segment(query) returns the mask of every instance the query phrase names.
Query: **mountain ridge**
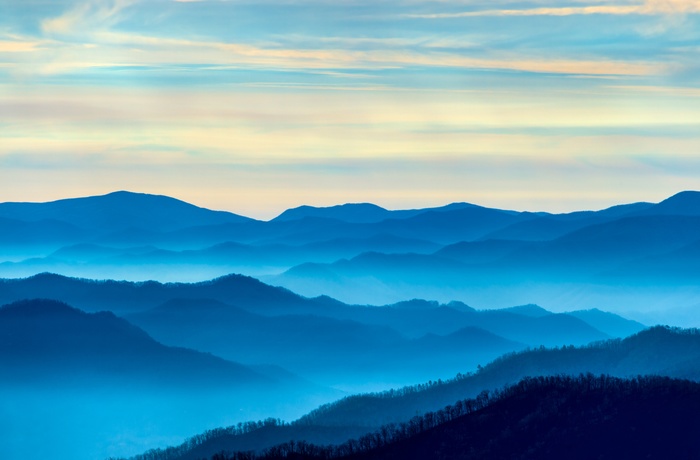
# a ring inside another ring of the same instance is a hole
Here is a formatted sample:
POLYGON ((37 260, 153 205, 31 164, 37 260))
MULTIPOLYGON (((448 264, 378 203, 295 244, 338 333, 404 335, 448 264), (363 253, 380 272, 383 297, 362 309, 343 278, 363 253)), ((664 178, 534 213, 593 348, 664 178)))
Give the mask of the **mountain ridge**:
POLYGON ((44 215, 55 215, 60 211, 75 215, 74 207, 86 211, 99 211, 101 206, 145 203, 163 205, 171 208, 175 206, 192 211, 206 211, 219 217, 219 223, 230 222, 282 222, 301 219, 307 217, 319 217, 343 221, 350 223, 376 223, 382 220, 411 218, 429 212, 449 212, 463 210, 499 211, 511 215, 524 214, 534 218, 551 218, 569 220, 578 220, 595 214, 620 217, 624 215, 655 214, 700 215, 700 192, 689 190, 679 192, 657 203, 639 202, 620 204, 597 210, 577 210, 569 212, 557 213, 538 211, 517 211, 488 207, 466 202, 453 202, 442 206, 421 208, 390 210, 370 202, 358 203, 349 202, 328 206, 315 206, 305 204, 287 209, 267 221, 255 219, 228 211, 220 211, 194 205, 185 201, 165 195, 119 190, 99 195, 91 195, 34 202, 12 201, 0 202, 0 217, 32 221, 41 220, 44 215))
POLYGON ((146 226, 163 230, 171 230, 188 226, 181 221, 194 220, 205 223, 246 222, 252 219, 223 211, 214 211, 196 206, 181 200, 163 195, 156 195, 123 191, 117 191, 103 195, 63 199, 47 202, 10 202, 0 203, 0 216, 29 222, 50 219, 65 221, 93 230, 115 230, 146 226))
POLYGON ((44 299, 30 299, 0 306, 0 362, 5 371, 5 382, 23 374, 24 370, 31 373, 35 362, 41 364, 40 381, 44 382, 52 376, 60 377, 63 372, 80 375, 85 372, 116 381, 135 378, 165 386, 188 382, 188 370, 201 379, 209 380, 212 384, 227 383, 266 385, 274 384, 272 380, 237 363, 229 362, 208 354, 182 348, 167 347, 157 342, 143 330, 110 312, 87 313, 62 302, 44 299), (15 368, 16 374, 12 377, 6 372, 15 368))

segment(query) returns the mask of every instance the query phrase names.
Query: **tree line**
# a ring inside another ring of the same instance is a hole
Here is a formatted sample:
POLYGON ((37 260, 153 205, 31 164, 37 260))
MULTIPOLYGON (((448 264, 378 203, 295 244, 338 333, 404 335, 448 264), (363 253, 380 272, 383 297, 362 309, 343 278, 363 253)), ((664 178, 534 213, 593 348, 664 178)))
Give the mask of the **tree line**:
POLYGON ((565 394, 574 394, 584 396, 594 393, 603 393, 607 396, 620 398, 662 388, 666 391, 681 394, 691 393, 695 395, 700 394, 700 385, 691 381, 654 376, 640 376, 630 379, 623 379, 604 375, 596 376, 589 373, 576 376, 551 376, 527 377, 512 385, 493 391, 484 390, 475 398, 461 400, 440 410, 417 416, 406 422, 386 425, 357 439, 353 439, 339 445, 331 446, 317 446, 304 441, 292 441, 269 448, 260 453, 250 452, 219 453, 210 458, 214 460, 330 460, 359 457, 374 450, 408 439, 456 419, 470 415, 491 405, 514 397, 525 396, 547 390, 557 390, 565 394))
MULTIPOLYGON (((326 425, 329 420, 342 424, 343 407, 351 409, 355 418, 362 418, 363 408, 374 405, 378 399, 385 400, 409 397, 419 397, 421 393, 430 390, 440 391, 440 387, 459 385, 469 379, 489 371, 512 367, 512 361, 520 356, 528 356, 533 359, 537 355, 552 355, 551 359, 560 360, 558 353, 591 353, 586 362, 595 362, 600 365, 591 367, 601 373, 609 372, 607 368, 599 366, 605 361, 597 354, 605 350, 620 353, 633 346, 631 342, 638 336, 649 342, 649 335, 657 337, 651 341, 665 341, 664 336, 668 335, 680 337, 694 341, 700 336, 700 329, 686 329, 664 326, 657 326, 625 339, 615 339, 594 343, 579 347, 567 346, 548 348, 542 347, 509 353, 498 358, 485 367, 479 369, 473 373, 459 374, 455 377, 446 381, 440 380, 385 391, 349 396, 338 401, 323 405, 294 422, 289 423, 276 419, 268 419, 261 421, 251 421, 224 428, 213 429, 192 437, 179 446, 151 450, 133 458, 133 460, 170 460, 177 459, 196 448, 208 442, 224 436, 242 436, 263 428, 273 429, 294 426, 307 426, 311 429, 315 426, 326 425)), ((372 430, 380 424, 368 420, 366 425, 368 430, 372 430)), ((677 341, 668 343, 676 348, 688 345, 677 341)), ((455 399, 459 397, 459 390, 456 386, 451 393, 455 393, 455 399)), ((644 369, 640 368, 634 372, 645 373, 644 369)), ((307 449, 295 444, 294 449, 307 449)), ((383 428, 391 430, 391 424, 383 428)), ((425 413, 426 418, 433 413, 425 413)))

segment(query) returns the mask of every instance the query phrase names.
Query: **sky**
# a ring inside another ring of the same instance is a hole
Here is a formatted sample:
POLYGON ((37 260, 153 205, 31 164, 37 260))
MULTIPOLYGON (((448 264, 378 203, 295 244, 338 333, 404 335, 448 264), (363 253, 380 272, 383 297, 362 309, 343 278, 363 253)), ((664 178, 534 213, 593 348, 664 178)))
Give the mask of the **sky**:
POLYGON ((602 208, 619 203, 661 200, 681 190, 700 189, 700 0, 483 0, 201 0, 0 0, 0 201, 42 201, 127 190, 173 196, 199 205, 266 219, 301 203, 322 206, 351 202, 372 202, 391 209, 425 207, 463 201, 501 208, 552 212, 602 208))

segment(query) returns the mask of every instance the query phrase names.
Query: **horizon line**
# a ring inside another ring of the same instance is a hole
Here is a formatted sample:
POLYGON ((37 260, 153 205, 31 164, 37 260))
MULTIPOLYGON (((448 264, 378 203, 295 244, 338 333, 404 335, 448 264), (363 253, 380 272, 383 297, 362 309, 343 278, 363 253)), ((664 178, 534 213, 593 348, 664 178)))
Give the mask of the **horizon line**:
POLYGON ((579 212, 596 212, 618 206, 646 203, 657 204, 667 199, 680 194, 689 192, 700 193, 696 190, 680 190, 657 201, 646 201, 616 202, 600 208, 590 209, 573 208, 563 212, 540 210, 518 209, 505 208, 481 204, 471 201, 453 201, 434 205, 396 208, 384 206, 371 201, 351 201, 327 205, 302 203, 298 205, 284 208, 268 218, 252 217, 242 212, 206 206, 176 196, 160 193, 153 193, 121 189, 103 193, 72 196, 39 201, 0 201, 0 205, 9 204, 45 204, 63 201, 96 198, 122 193, 134 195, 144 195, 168 198, 211 211, 229 213, 259 221, 269 222, 291 210, 306 207, 317 209, 326 209, 351 205, 367 205, 374 206, 390 212, 410 211, 436 209, 454 205, 461 204, 509 212, 558 215, 579 212))

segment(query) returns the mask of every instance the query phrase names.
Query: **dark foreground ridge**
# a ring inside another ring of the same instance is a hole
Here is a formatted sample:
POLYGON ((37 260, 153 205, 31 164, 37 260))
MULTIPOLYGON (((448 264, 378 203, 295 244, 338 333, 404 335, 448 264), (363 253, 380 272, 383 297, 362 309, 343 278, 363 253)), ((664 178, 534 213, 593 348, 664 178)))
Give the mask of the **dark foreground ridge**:
POLYGON ((533 376, 576 376, 584 374, 603 375, 625 379, 643 375, 651 375, 698 381, 700 374, 700 331, 693 329, 681 329, 657 326, 641 332, 623 340, 619 339, 596 343, 583 347, 539 348, 506 355, 483 367, 476 373, 461 374, 450 380, 433 382, 375 393, 353 395, 320 407, 291 423, 284 423, 271 419, 211 430, 193 437, 181 445, 164 449, 155 449, 142 458, 152 460, 195 460, 208 459, 218 452, 253 451, 259 454, 271 447, 292 440, 321 445, 338 445, 388 425, 404 423, 415 416, 437 411, 459 400, 475 398, 485 390, 496 390, 533 376))
MULTIPOLYGON (((639 377, 627 380, 588 374, 575 377, 560 376, 528 378, 499 391, 481 393, 477 398, 457 401, 441 410, 416 417, 405 423, 386 425, 375 432, 337 446, 321 447, 303 442, 291 442, 273 447, 260 454, 250 452, 222 453, 212 456, 212 460, 343 459, 441 459, 445 460, 472 459, 624 459, 639 458, 662 459, 685 459, 698 458, 700 451, 697 434, 700 429, 700 383, 661 377, 639 377)), ((148 454, 138 459, 149 459, 148 454)))

